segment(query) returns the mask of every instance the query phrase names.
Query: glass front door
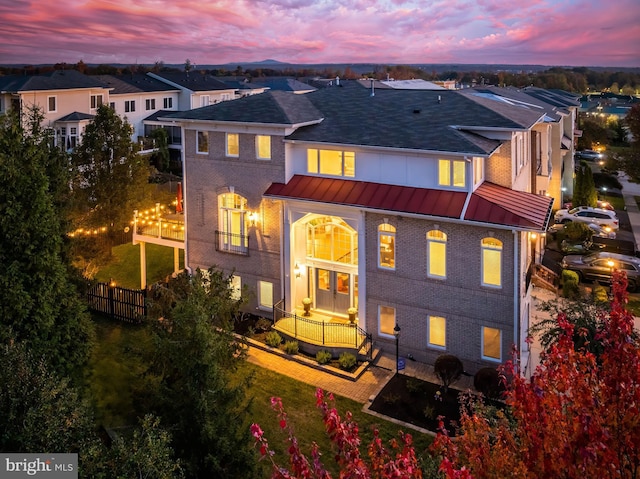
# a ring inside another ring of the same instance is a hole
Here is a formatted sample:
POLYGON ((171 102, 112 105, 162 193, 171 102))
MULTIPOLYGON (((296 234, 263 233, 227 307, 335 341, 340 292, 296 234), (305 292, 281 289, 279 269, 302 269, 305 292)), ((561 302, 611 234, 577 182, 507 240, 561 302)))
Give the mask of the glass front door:
POLYGON ((316 308, 318 309, 345 314, 350 305, 350 290, 351 286, 349 273, 340 272, 317 268, 316 271, 316 308))

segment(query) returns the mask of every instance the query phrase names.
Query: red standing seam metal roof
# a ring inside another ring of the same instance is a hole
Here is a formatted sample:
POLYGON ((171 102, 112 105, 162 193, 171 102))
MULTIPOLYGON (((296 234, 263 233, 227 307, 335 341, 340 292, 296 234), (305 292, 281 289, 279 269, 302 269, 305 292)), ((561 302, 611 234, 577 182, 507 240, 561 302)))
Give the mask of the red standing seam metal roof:
POLYGON ((295 175, 287 184, 273 183, 265 192, 263 196, 351 206, 456 219, 536 230, 545 230, 551 214, 553 199, 524 192, 516 191, 490 183, 484 183, 472 193, 466 212, 462 218, 464 206, 469 193, 453 191, 384 184, 369 182, 295 175))

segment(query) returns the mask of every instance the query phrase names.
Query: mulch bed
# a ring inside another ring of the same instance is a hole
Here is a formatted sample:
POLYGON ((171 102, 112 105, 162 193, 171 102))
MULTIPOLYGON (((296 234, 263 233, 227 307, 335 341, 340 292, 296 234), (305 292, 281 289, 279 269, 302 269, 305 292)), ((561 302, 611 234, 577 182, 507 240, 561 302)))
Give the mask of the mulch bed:
POLYGON ((456 427, 460 417, 459 403, 458 399, 459 391, 451 388, 445 393, 440 385, 407 376, 400 374, 395 374, 376 397, 368 409, 378 413, 434 432, 438 431, 439 418, 441 415, 450 436, 454 436, 456 427))

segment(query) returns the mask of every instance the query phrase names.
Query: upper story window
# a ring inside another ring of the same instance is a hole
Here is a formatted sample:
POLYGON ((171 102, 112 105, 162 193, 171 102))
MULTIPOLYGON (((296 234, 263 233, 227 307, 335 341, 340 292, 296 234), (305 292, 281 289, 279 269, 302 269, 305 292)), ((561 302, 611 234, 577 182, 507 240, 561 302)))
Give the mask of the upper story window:
POLYGON ((166 109, 172 109, 173 107, 173 98, 169 97, 165 97, 163 100, 163 108, 166 109))
POLYGON ((347 151, 329 150, 307 149, 307 169, 308 173, 317 173, 325 175, 351 177, 355 177, 355 152, 347 151))
POLYGON ((474 186, 482 182, 484 174, 483 169, 484 164, 483 162, 483 158, 479 157, 473 157, 473 182, 474 186))
POLYGON ((100 107, 103 103, 103 96, 101 95, 91 95, 90 99, 91 105, 91 109, 96 109, 100 107))
POLYGON ((379 259, 378 265, 380 268, 391 269, 395 269, 395 240, 396 228, 386 222, 378 226, 379 259))
POLYGON ((231 157, 239 157, 239 135, 234 133, 226 133, 226 156, 231 157))
POLYGON ((357 243, 357 232, 341 219, 333 217, 320 217, 312 220, 307 223, 307 245, 306 256, 312 258, 340 263, 351 264, 358 264, 357 243))
POLYGON ((145 103, 146 110, 155 110, 156 108, 156 106, 155 99, 147 99, 146 98, 145 103))
POLYGON ((465 187, 465 180, 466 162, 463 160, 455 160, 439 159, 438 179, 439 185, 444 186, 465 187))
POLYGON ((248 254, 247 213, 247 199, 235 193, 225 193, 218 196, 219 208, 219 227, 217 247, 218 251, 224 251, 239 254, 248 254))
POLYGON ((209 152, 208 137, 208 133, 203 131, 197 131, 197 150, 196 148, 197 153, 204 154, 209 152))
POLYGON ((437 230, 432 230, 427 233, 427 277, 446 279, 446 257, 447 235, 441 231, 437 230))
POLYGON ((128 100, 130 101, 125 101, 125 112, 134 112, 136 111, 135 106, 135 100, 128 100))
POLYGON ((115 111, 116 107, 116 106, 115 102, 110 102, 110 104, 109 105, 111 109, 115 111))
POLYGON ((56 112, 57 110, 57 97, 55 96, 49 96, 47 99, 47 112, 51 113, 52 112, 56 112))
POLYGON ((200 98, 200 106, 203 107, 210 105, 210 96, 208 95, 202 95, 200 98))
POLYGON ((482 239, 481 243, 482 257, 481 259, 482 263, 482 285, 487 286, 498 287, 502 287, 501 275, 502 242, 492 237, 487 237, 482 239))
POLYGON ((266 135, 256 135, 256 155, 258 159, 271 159, 271 137, 266 135))

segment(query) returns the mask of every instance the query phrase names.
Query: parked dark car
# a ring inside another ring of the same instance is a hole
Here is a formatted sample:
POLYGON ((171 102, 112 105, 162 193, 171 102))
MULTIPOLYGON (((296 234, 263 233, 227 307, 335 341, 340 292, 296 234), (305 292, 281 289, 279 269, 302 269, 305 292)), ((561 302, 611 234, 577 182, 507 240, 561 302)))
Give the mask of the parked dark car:
POLYGON ((611 277, 614 270, 621 270, 626 272, 628 280, 628 290, 635 293, 640 283, 640 258, 634 256, 630 256, 607 252, 598 252, 585 255, 568 255, 564 257, 561 263, 562 268, 573 271, 577 273, 581 281, 587 280, 596 281, 607 284, 611 283, 611 277))

